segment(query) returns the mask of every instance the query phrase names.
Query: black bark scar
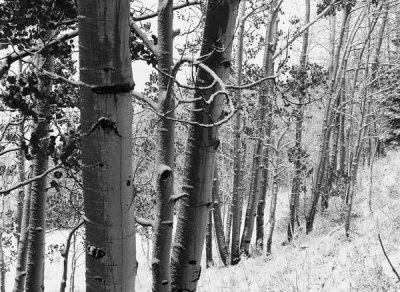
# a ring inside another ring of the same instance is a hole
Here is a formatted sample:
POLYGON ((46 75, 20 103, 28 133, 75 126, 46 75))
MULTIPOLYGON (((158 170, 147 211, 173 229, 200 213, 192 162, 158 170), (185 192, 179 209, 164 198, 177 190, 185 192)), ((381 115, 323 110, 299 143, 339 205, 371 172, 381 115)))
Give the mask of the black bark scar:
POLYGON ((116 123, 105 117, 100 117, 96 122, 91 128, 87 134, 84 135, 88 136, 97 129, 103 128, 102 129, 104 130, 108 128, 110 132, 111 131, 114 131, 117 136, 122 137, 119 132, 117 128, 116 123))
POLYGON ((116 94, 129 92, 134 89, 135 84, 133 82, 131 83, 127 83, 108 85, 95 85, 91 87, 91 91, 94 93, 99 94, 116 94))

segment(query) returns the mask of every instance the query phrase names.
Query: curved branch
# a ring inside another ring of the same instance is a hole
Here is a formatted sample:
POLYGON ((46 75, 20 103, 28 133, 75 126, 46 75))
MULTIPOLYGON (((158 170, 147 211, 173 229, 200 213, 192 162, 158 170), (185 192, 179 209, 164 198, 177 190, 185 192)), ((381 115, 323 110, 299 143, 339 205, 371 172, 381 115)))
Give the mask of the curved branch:
POLYGON ((144 102, 149 105, 154 112, 158 113, 160 112, 160 108, 159 104, 148 97, 136 91, 132 91, 133 97, 143 102, 144 102))
POLYGON ((268 76, 260 79, 254 82, 248 84, 234 85, 227 85, 226 88, 229 89, 240 90, 244 89, 248 89, 252 87, 256 86, 268 80, 275 79, 279 76, 277 75, 273 75, 275 76, 268 76))
POLYGON ((22 148, 20 147, 16 148, 14 148, 6 150, 2 152, 0 152, 0 156, 1 156, 7 153, 20 150, 22 148))
POLYGON ((150 220, 138 217, 135 216, 135 219, 136 223, 137 223, 142 226, 146 227, 150 227, 154 228, 154 224, 155 224, 153 220, 150 220))
POLYGON ((0 190, 0 194, 6 196, 12 191, 19 188, 32 182, 40 179, 46 176, 50 173, 62 167, 62 163, 60 163, 55 166, 51 168, 50 168, 42 174, 38 176, 32 178, 19 183, 12 187, 8 189, 2 190, 0 190))
POLYGON ((378 234, 378 239, 380 243, 380 245, 387 260, 392 269, 393 273, 394 272, 400 282, 400 277, 397 271, 392 264, 387 254, 382 242, 380 234, 378 234))

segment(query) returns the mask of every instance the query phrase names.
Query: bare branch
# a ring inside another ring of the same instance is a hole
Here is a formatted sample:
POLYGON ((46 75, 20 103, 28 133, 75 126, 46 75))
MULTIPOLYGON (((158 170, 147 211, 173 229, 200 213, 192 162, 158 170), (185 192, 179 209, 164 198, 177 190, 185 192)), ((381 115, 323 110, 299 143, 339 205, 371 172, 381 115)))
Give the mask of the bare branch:
POLYGON ((0 152, 0 156, 1 156, 7 153, 20 150, 21 149, 19 146, 18 148, 14 148, 6 150, 2 152, 0 152))
POLYGON ((273 75, 275 76, 270 76, 263 78, 260 79, 254 82, 248 84, 238 85, 227 85, 226 88, 229 89, 233 89, 237 90, 248 89, 258 85, 264 82, 265 81, 273 79, 271 80, 277 79, 278 75, 273 75))
POLYGON ((142 218, 138 217, 135 216, 135 219, 136 223, 137 223, 142 226, 147 227, 151 227, 155 228, 154 227, 155 222, 152 220, 142 218))
POLYGON ((131 31, 132 31, 139 36, 139 37, 150 51, 156 56, 160 55, 159 54, 159 51, 157 46, 149 39, 148 39, 146 35, 134 21, 131 21, 130 25, 131 31))
POLYGON ((12 187, 8 189, 2 190, 0 190, 0 194, 7 196, 12 191, 19 188, 32 182, 40 179, 46 176, 50 173, 62 167, 62 163, 60 163, 44 172, 44 173, 40 175, 24 181, 19 183, 12 187))
POLYGON ((387 260, 392 269, 392 270, 395 274, 399 281, 400 281, 400 276, 397 271, 392 264, 387 254, 382 242, 380 234, 378 232, 378 237, 380 244, 380 245, 387 260))
POLYGON ((148 97, 136 91, 132 91, 133 97, 139 100, 144 102, 150 106, 152 110, 153 110, 157 113, 161 112, 160 111, 160 107, 159 104, 148 97))
POLYGON ((187 197, 188 195, 188 193, 180 193, 182 194, 172 195, 169 200, 169 201, 175 203, 180 199, 184 197, 187 197))

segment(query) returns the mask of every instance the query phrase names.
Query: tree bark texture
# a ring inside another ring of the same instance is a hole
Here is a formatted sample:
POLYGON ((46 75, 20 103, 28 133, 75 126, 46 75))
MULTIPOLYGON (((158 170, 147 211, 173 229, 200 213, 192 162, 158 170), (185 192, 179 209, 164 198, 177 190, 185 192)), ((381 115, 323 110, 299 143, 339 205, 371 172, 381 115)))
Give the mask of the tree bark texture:
POLYGON ((213 266, 214 265, 212 253, 212 238, 213 230, 212 215, 212 211, 213 205, 211 205, 211 209, 209 211, 208 219, 207 223, 206 234, 206 267, 208 268, 213 266))
MULTIPOLYGON (((302 135, 303 137, 304 103, 306 99, 307 90, 305 77, 303 77, 299 91, 299 102, 296 108, 295 134, 294 169, 294 176, 292 182, 292 193, 291 191, 288 231, 288 241, 293 240, 295 223, 297 215, 296 212, 297 211, 296 204, 299 200, 302 183, 303 156, 302 135)), ((309 41, 309 30, 307 29, 303 32, 302 49, 300 59, 300 71, 306 72, 307 68, 308 47, 309 41)), ((305 23, 310 22, 310 0, 305 0, 305 23)))
MULTIPOLYGON (((251 185, 249 191, 249 195, 248 202, 246 210, 244 226, 241 242, 240 249, 244 255, 249 256, 249 251, 251 240, 253 233, 255 219, 259 197, 261 178, 261 173, 263 168, 262 163, 262 155, 263 147, 261 138, 257 139, 257 140, 253 154, 253 169, 251 181, 251 185)), ((258 134, 261 136, 264 134, 258 134)))
POLYGON ((103 0, 78 0, 80 61, 80 77, 83 82, 92 86, 81 86, 81 117, 82 133, 81 137, 83 190, 86 227, 86 292, 117 291, 134 291, 137 264, 135 256, 135 217, 131 203, 134 183, 132 173, 132 100, 130 92, 134 86, 132 74, 129 44, 129 17, 130 1, 126 0, 109 1, 103 0))
POLYGON ((223 224, 221 212, 221 203, 219 193, 219 183, 218 168, 216 163, 214 171, 214 176, 212 193, 213 209, 213 214, 215 231, 218 250, 219 250, 220 257, 224 265, 226 266, 230 263, 228 261, 229 259, 229 252, 228 247, 224 233, 223 228, 223 224))
POLYGON ((269 219, 269 231, 266 244, 266 248, 267 254, 270 254, 272 250, 272 242, 275 225, 275 217, 277 201, 279 172, 278 168, 279 160, 279 156, 278 158, 279 153, 276 153, 275 165, 273 171, 272 189, 271 200, 269 219))
MULTIPOLYGON (((24 120, 18 126, 19 129, 20 139, 19 143, 21 148, 19 151, 18 149, 17 160, 18 160, 17 164, 19 180, 21 182, 25 181, 25 156, 24 152, 23 147, 25 143, 24 138, 24 120)), ((23 212, 24 198, 25 194, 24 193, 24 188, 20 188, 22 189, 18 192, 17 201, 17 207, 16 214, 14 219, 16 239, 17 239, 17 248, 20 240, 21 230, 22 216, 23 212)))
MULTIPOLYGON (((279 18, 277 6, 278 1, 274 1, 271 6, 271 10, 266 28, 266 47, 264 48, 263 63, 263 69, 265 76, 274 74, 274 66, 273 57, 275 53, 277 45, 277 35, 279 18)), ((270 151, 269 147, 263 147, 264 149, 262 166, 263 165, 259 199, 257 209, 257 214, 256 218, 257 222, 256 239, 256 248, 262 250, 264 246, 264 219, 266 195, 268 188, 269 168, 270 151)), ((271 81, 267 81, 266 85, 262 89, 263 99, 265 99, 266 106, 265 113, 265 134, 266 144, 270 144, 271 140, 272 124, 273 124, 272 107, 271 103, 268 100, 269 96, 274 95, 274 86, 271 81)))
MULTIPOLYGON (((31 182, 31 197, 30 204, 29 233, 26 274, 26 291, 38 292, 44 290, 43 276, 44 270, 45 242, 45 229, 46 197, 47 177, 42 178, 31 182)), ((35 142, 31 144, 33 157, 31 164, 33 177, 38 176, 45 172, 48 167, 48 157, 47 150, 49 131, 49 127, 48 116, 50 112, 50 107, 48 102, 53 83, 51 79, 43 75, 38 78, 38 88, 39 94, 36 99, 36 105, 35 110, 37 115, 37 119, 34 123, 30 140, 35 142)), ((45 55, 39 54, 35 57, 37 67, 52 72, 54 68, 54 57, 50 55, 45 55)), ((49 39, 53 36, 53 31, 47 31, 44 39, 49 39)))
POLYGON ((2 232, 0 232, 0 270, 0 292, 6 292, 5 281, 5 276, 6 272, 5 269, 4 254, 2 236, 2 232))
MULTIPOLYGON (((25 158, 24 147, 26 146, 24 132, 25 121, 23 115, 20 115, 21 121, 18 126, 19 136, 20 134, 19 141, 19 145, 20 149, 17 153, 17 166, 18 170, 19 182, 25 181, 25 158)), ((18 193, 17 202, 17 208, 15 218, 14 216, 15 231, 17 242, 17 250, 19 244, 20 238, 22 218, 23 213, 24 197, 24 188, 22 187, 18 193)), ((18 63, 18 69, 17 74, 19 78, 22 71, 22 59, 18 63)))
MULTIPOLYGON (((185 163, 182 192, 189 194, 180 201, 176 233, 174 240, 172 252, 171 265, 172 291, 196 291, 198 281, 201 271, 200 263, 204 241, 208 212, 211 202, 211 196, 215 155, 219 144, 216 127, 204 127, 193 125, 189 128, 187 149, 185 155, 185 163)), ((207 5, 201 57, 211 53, 203 62, 211 69, 225 82, 229 72, 231 61, 231 47, 235 26, 239 1, 235 0, 228 1, 210 0, 207 5)), ((222 116, 222 107, 226 97, 219 95, 209 104, 202 100, 195 103, 194 106, 197 110, 193 112, 192 121, 204 124, 216 123, 222 116)), ((207 86, 213 82, 213 78, 203 69, 198 69, 196 86, 207 86)), ((197 90, 195 97, 202 96, 205 101, 218 89, 215 85, 212 89, 197 90)))
MULTIPOLYGON (((233 187, 231 208, 232 218, 231 264, 233 265, 239 262, 240 258, 240 242, 241 208, 242 210, 241 199, 242 195, 240 191, 242 190, 240 187, 242 179, 241 172, 242 167, 240 153, 241 155, 241 111, 239 110, 235 116, 233 154, 234 168, 233 187)), ((237 39, 237 49, 236 70, 237 78, 236 80, 237 84, 242 84, 243 76, 243 53, 245 14, 246 1, 242 0, 240 4, 238 20, 239 24, 237 39)), ((236 92, 236 97, 237 107, 241 108, 241 92, 240 90, 236 92)))
MULTIPOLYGON (((173 220, 173 213, 174 201, 170 199, 174 191, 174 151, 175 129, 174 121, 163 117, 158 123, 157 132, 157 164, 158 166, 156 184, 156 194, 155 217, 152 260, 153 291, 171 291, 170 270, 170 262, 172 238, 173 220)), ((174 105, 173 92, 168 88, 171 88, 173 80, 169 77, 171 73, 173 49, 173 0, 159 0, 158 30, 158 48, 159 52, 158 61, 158 67, 160 71, 158 75, 158 87, 159 91, 158 98, 161 112, 169 118, 174 118, 174 105)))
POLYGON ((21 224, 21 229, 20 233, 19 242, 17 249, 16 272, 14 286, 14 292, 24 291, 25 287, 26 270, 27 256, 28 244, 29 228, 30 208, 31 188, 31 184, 25 185, 25 195, 22 215, 21 224))
MULTIPOLYGON (((257 208, 256 225, 256 249, 260 250, 264 250, 264 234, 265 208, 266 196, 269 186, 270 186, 269 181, 269 173, 270 175, 269 166, 270 151, 269 147, 264 147, 263 165, 260 196, 257 208)), ((272 116, 270 113, 271 107, 270 104, 267 110, 268 114, 267 118, 266 133, 266 141, 268 145, 271 141, 270 137, 271 135, 272 123, 272 116)))

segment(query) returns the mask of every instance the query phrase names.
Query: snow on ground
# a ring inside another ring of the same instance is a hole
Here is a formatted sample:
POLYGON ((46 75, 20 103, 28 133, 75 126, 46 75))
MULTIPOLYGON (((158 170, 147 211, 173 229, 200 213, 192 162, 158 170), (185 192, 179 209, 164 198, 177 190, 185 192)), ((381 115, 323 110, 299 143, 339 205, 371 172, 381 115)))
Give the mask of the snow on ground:
MULTIPOLYGON (((400 273, 400 190, 400 152, 390 152, 387 156, 374 163, 372 191, 372 214, 369 210, 370 169, 366 167, 360 173, 355 204, 351 238, 347 239, 344 234, 344 222, 340 215, 343 209, 339 198, 332 198, 329 208, 326 213, 317 215, 315 229, 312 234, 306 236, 301 229, 294 242, 288 245, 284 244, 287 225, 287 193, 281 193, 279 197, 277 220, 272 255, 259 254, 253 258, 244 259, 236 266, 226 268, 222 266, 215 248, 214 253, 215 266, 206 270, 203 258, 203 271, 199 283, 198 292, 280 291, 284 292, 329 291, 335 292, 346 291, 400 291, 400 284, 384 256, 377 237, 380 232, 384 246, 393 265, 400 273)), ((136 291, 150 292, 151 282, 150 255, 151 251, 150 243, 137 236, 137 255, 139 266, 136 284, 136 291)), ((60 255, 56 252, 51 259, 47 257, 45 272, 45 291, 58 291, 62 272, 62 263, 60 255)), ((84 291, 84 267, 83 246, 78 244, 77 255, 81 253, 75 275, 75 292, 84 291)), ((47 234, 47 244, 61 244, 66 241, 67 231, 58 231, 47 234)), ((14 273, 14 269, 11 265, 11 271, 6 274, 7 291, 12 291, 14 273)), ((70 291, 68 285, 66 291, 70 291)))

